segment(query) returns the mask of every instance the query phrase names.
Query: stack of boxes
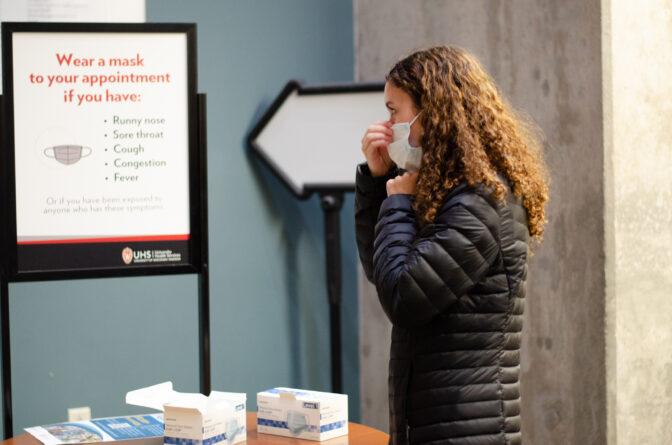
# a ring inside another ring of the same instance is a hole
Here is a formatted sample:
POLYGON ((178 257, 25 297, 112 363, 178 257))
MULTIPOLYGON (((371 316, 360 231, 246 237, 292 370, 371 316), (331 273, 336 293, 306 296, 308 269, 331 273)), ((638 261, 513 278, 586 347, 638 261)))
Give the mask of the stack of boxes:
MULTIPOLYGON (((160 384, 128 392, 126 396, 126 403, 164 411, 164 445, 231 445, 246 441, 247 436, 246 419, 246 394, 212 391, 208 397, 201 394, 181 393, 174 391, 170 381, 160 384)), ((348 435, 348 399, 347 395, 280 387, 257 393, 258 412, 257 417, 257 432, 262 433, 318 441, 322 441, 348 435)))

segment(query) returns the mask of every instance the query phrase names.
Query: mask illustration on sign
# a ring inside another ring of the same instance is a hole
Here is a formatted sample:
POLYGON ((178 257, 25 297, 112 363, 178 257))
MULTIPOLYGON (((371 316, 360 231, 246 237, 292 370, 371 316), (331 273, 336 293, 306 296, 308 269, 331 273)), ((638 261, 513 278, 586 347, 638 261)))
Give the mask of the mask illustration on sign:
POLYGON ((298 412, 292 411, 288 411, 288 417, 287 422, 288 428, 293 435, 297 436, 303 431, 308 429, 307 419, 305 415, 298 412))
POLYGON ((392 160, 398 167, 411 172, 419 171, 422 158, 422 147, 412 147, 409 140, 411 127, 421 113, 419 113, 409 122, 397 123, 392 126, 393 136, 393 142, 388 145, 388 152, 392 160))
POLYGON ((88 147, 77 145, 58 145, 46 148, 45 148, 43 152, 45 156, 56 159, 59 162, 65 165, 70 165, 76 163, 83 157, 89 156, 92 151, 90 147, 88 147))

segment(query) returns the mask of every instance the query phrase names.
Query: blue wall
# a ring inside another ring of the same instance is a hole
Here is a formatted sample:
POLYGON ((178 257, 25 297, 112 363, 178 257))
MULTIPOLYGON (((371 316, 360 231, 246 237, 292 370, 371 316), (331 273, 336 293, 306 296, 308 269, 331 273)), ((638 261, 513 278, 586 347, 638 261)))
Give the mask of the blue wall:
MULTIPOLYGON (((256 409, 256 391, 281 385, 326 390, 330 389, 329 324, 325 285, 322 211, 316 198, 303 202, 296 201, 277 179, 248 156, 244 143, 245 136, 263 109, 289 79, 296 78, 311 83, 353 80, 353 41, 352 2, 343 0, 189 1, 147 0, 147 22, 196 22, 198 27, 198 90, 208 94, 208 139, 211 287, 212 389, 247 392, 250 409, 256 409)), ((198 391, 197 318, 197 281, 195 276, 154 277, 13 284, 10 288, 15 434, 27 426, 65 420, 67 407, 90 405, 95 417, 147 411, 126 406, 122 398, 127 390, 171 379, 181 391, 198 391)), ((342 215, 344 295, 343 327, 345 391, 350 395, 350 419, 359 420, 357 329, 356 254, 353 226, 352 196, 347 197, 342 215)))

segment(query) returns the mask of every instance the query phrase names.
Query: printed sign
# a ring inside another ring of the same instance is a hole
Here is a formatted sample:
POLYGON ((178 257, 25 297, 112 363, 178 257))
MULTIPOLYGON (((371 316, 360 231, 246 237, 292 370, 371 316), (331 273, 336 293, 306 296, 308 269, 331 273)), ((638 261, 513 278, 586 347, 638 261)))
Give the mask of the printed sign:
POLYGON ((32 24, 36 30, 25 24, 5 24, 11 40, 11 54, 5 55, 5 92, 9 83, 13 120, 14 207, 18 271, 33 272, 37 271, 179 265, 189 264, 192 229, 190 194, 190 150, 194 149, 190 140, 190 102, 195 94, 190 64, 188 32, 159 32, 154 24, 151 32, 133 31, 123 32, 124 26, 133 26, 135 31, 144 25, 118 25, 122 30, 97 32, 94 25, 68 25, 76 30, 51 32, 55 24, 32 24))

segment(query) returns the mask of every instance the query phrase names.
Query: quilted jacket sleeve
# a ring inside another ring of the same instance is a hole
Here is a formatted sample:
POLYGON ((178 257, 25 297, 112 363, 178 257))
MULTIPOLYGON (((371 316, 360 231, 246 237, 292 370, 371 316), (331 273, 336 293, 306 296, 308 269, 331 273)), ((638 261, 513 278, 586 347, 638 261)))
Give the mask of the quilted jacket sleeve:
POLYGON ((418 235, 415 215, 412 206, 412 195, 392 195, 383 201, 375 229, 374 256, 374 280, 382 307, 393 324, 405 327, 420 326, 446 310, 483 278, 498 256, 499 250, 499 213, 491 203, 472 189, 450 196, 442 208, 436 223, 418 235))
POLYGON ((356 239, 359 255, 365 274, 369 281, 373 281, 373 245, 375 233, 375 225, 378 217, 380 206, 387 195, 386 190, 386 182, 390 179, 396 176, 396 168, 393 168, 391 172, 387 175, 379 177, 373 177, 370 172, 366 163, 357 165, 356 178, 355 201, 355 217, 356 239))

